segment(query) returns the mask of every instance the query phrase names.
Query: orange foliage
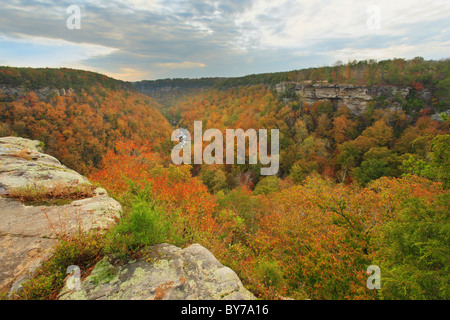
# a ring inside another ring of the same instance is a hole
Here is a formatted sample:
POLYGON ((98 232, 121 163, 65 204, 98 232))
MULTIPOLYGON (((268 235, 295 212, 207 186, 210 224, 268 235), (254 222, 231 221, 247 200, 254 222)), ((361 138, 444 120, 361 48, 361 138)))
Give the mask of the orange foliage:
POLYGON ((122 139, 133 140, 136 145, 149 145, 162 154, 164 143, 170 138, 171 128, 167 121, 154 106, 158 105, 151 98, 139 93, 122 90, 113 91, 100 87, 92 87, 88 92, 82 91, 75 94, 61 96, 40 100, 33 91, 26 96, 11 102, 0 103, 0 117, 4 123, 11 130, 8 134, 39 140, 45 143, 46 152, 56 157, 64 164, 83 174, 87 173, 99 164, 104 154, 113 148, 116 141, 122 139))
POLYGON ((197 178, 191 177, 189 165, 178 167, 172 165, 168 168, 161 167, 158 157, 147 147, 137 147, 132 141, 116 143, 115 151, 109 151, 104 158, 100 169, 90 175, 89 179, 100 184, 114 195, 120 198, 125 196, 133 187, 143 189, 145 185, 150 185, 152 196, 155 200, 164 205, 168 212, 178 212, 183 216, 188 217, 190 225, 201 231, 212 233, 214 229, 218 229, 217 224, 213 218, 216 206, 214 196, 208 193, 207 189, 197 178))

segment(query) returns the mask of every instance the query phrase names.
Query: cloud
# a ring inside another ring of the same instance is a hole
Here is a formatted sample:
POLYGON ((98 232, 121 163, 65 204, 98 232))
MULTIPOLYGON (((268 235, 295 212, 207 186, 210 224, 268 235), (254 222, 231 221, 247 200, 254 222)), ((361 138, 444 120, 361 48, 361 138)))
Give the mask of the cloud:
POLYGON ((240 29, 238 44, 252 47, 256 44, 261 47, 304 48, 330 38, 336 39, 357 38, 380 34, 388 37, 408 34, 409 26, 444 19, 450 19, 450 1, 422 0, 395 1, 387 0, 370 1, 340 0, 324 0, 320 1, 314 0, 282 0, 278 1, 264 0, 255 0, 251 8, 238 15, 236 22, 240 29), (373 15, 379 13, 380 29, 370 28, 370 21, 373 15), (370 11, 371 7, 378 8, 378 12, 370 11))
POLYGON ((177 69, 183 69, 198 68, 202 68, 206 67, 206 64, 201 63, 197 62, 183 61, 185 62, 176 63, 178 62, 164 63, 160 63, 156 64, 157 66, 162 68, 177 69))
POLYGON ((84 43, 74 43, 64 40, 59 40, 50 38, 38 37, 31 37, 21 34, 17 34, 15 38, 11 38, 4 36, 0 36, 0 55, 6 63, 3 64, 25 67, 63 67, 80 68, 85 67, 81 61, 95 57, 100 57, 109 55, 118 50, 117 49, 94 44, 84 43))
POLYGON ((139 79, 150 78, 151 74, 150 73, 146 71, 138 70, 131 68, 120 68, 120 72, 111 72, 107 70, 103 70, 99 69, 95 70, 91 70, 97 72, 102 73, 110 77, 127 81, 134 81, 135 79, 139 79))
MULTIPOLYGON (((362 49, 352 48, 345 48, 330 52, 326 52, 332 56, 335 61, 339 60, 343 61, 356 60, 374 59, 378 60, 389 59, 397 57, 405 57, 410 58, 420 56, 431 56, 438 60, 442 53, 443 52, 450 52, 450 40, 445 42, 434 42, 428 43, 427 47, 418 49, 416 46, 403 44, 390 46, 385 48, 366 48, 362 49)), ((323 51, 321 54, 326 54, 323 51)))
POLYGON ((147 78, 229 76, 290 70, 333 63, 337 60, 376 58, 380 59, 421 55, 427 58, 444 58, 448 56, 450 0, 277 0, 109 0, 79 0, 75 3, 81 7, 81 30, 69 30, 66 26, 67 13, 66 8, 74 1, 40 0, 11 0, 3 4, 0 14, 0 36, 8 41, 0 41, 0 53, 3 62, 14 66, 19 64, 81 67, 91 70, 100 70, 105 73, 126 79, 138 80, 147 78), (376 4, 379 14, 379 28, 370 28, 374 12, 367 9, 376 4))

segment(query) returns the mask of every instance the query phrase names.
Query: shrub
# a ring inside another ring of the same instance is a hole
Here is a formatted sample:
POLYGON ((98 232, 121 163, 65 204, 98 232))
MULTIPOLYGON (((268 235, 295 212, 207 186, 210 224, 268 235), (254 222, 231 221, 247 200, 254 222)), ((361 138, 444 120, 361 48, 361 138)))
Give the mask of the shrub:
POLYGON ((253 194, 257 195, 260 194, 267 194, 272 192, 279 191, 280 188, 279 183, 280 185, 280 180, 278 177, 274 176, 268 176, 259 181, 255 188, 253 192, 253 194))
POLYGON ((102 256, 103 244, 103 236, 98 233, 80 233, 72 237, 64 239, 54 247, 52 258, 44 262, 42 266, 33 277, 25 282, 21 291, 14 294, 13 299, 27 299, 31 300, 54 299, 64 284, 64 281, 67 276, 67 268, 72 265, 77 265, 84 273, 97 263, 102 256))
POLYGON ((105 249, 105 253, 113 253, 117 258, 124 259, 129 258, 131 254, 141 247, 148 246, 168 241, 170 234, 169 223, 165 220, 164 211, 160 208, 142 198, 137 198, 133 204, 129 215, 123 219, 119 225, 108 234, 108 243, 105 249))
POLYGON ((255 268, 255 271, 260 278, 262 278, 262 282, 267 286, 277 287, 281 285, 283 281, 283 273, 281 269, 276 261, 267 260, 263 260, 257 264, 255 268))
POLYGON ((450 269, 450 225, 448 204, 450 199, 450 193, 435 197, 432 204, 427 203, 421 198, 406 199, 402 204, 403 210, 391 221, 385 224, 381 229, 381 248, 378 256, 381 261, 382 274, 382 296, 386 299, 450 299, 450 293, 449 275, 450 269))

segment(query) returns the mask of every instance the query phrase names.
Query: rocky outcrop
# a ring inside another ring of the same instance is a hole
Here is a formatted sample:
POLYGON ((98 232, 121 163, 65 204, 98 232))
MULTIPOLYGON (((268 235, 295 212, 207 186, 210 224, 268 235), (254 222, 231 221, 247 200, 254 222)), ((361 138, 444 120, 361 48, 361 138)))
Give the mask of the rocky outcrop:
POLYGON ((36 140, 32 140, 15 137, 4 137, 0 139, 0 194, 7 194, 9 189, 27 186, 45 185, 47 187, 57 184, 72 185, 89 183, 87 179, 83 176, 61 164, 57 159, 49 155, 42 153, 42 143, 36 140))
POLYGON ((168 244, 160 244, 151 247, 138 259, 121 266, 113 266, 108 258, 103 258, 95 267, 89 276, 82 280, 80 288, 76 289, 72 286, 67 286, 60 292, 59 299, 72 300, 208 300, 252 300, 256 298, 249 291, 245 289, 235 272, 221 264, 212 253, 200 245, 194 244, 184 249, 168 244))
POLYGON ((51 254, 51 249, 58 241, 62 235, 69 235, 81 230, 105 229, 112 225, 120 217, 121 207, 119 203, 108 196, 105 190, 98 188, 92 193, 92 197, 77 200, 61 205, 41 205, 33 206, 25 204, 9 197, 14 190, 36 190, 36 188, 46 188, 76 186, 90 183, 86 178, 61 164, 57 159, 49 155, 42 153, 42 144, 38 141, 14 137, 2 137, 0 142, 0 291, 12 292, 20 289, 21 283, 30 277, 34 272, 51 254))
MULTIPOLYGON (((329 84, 325 82, 313 84, 310 80, 303 82, 284 82, 280 83, 275 86, 276 91, 282 93, 289 89, 294 91, 297 95, 301 97, 304 103, 312 104, 317 101, 330 101, 335 102, 338 106, 345 105, 355 114, 361 114, 367 107, 368 103, 377 97, 383 96, 388 97, 392 97, 399 94, 405 100, 411 92, 412 88, 400 88, 392 86, 372 86, 372 87, 357 85, 339 85, 329 84)), ((431 104, 431 92, 428 90, 423 90, 422 97, 426 104, 431 104)), ((396 107, 394 102, 393 107, 396 107)))
POLYGON ((73 88, 64 89, 60 89, 49 87, 45 87, 34 89, 28 89, 24 87, 17 87, 6 85, 0 85, 0 96, 2 95, 9 96, 14 99, 18 97, 25 96, 31 91, 35 93, 39 99, 45 99, 52 96, 64 96, 73 94, 75 92, 73 88))

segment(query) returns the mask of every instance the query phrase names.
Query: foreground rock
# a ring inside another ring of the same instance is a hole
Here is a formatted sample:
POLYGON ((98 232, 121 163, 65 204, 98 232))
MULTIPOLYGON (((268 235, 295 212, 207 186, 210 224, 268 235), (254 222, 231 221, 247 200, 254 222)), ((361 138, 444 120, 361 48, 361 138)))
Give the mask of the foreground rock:
POLYGON ((79 230, 99 230, 108 228, 120 217, 121 207, 119 203, 108 196, 102 188, 95 191, 93 197, 73 201, 67 204, 59 206, 30 206, 13 199, 7 198, 8 194, 16 188, 37 188, 43 186, 50 188, 56 185, 62 187, 89 184, 88 180, 83 176, 61 164, 56 158, 42 153, 41 145, 39 141, 13 137, 2 137, 0 141, 0 193, 4 196, 0 197, 0 291, 9 291, 10 294, 20 289, 23 282, 32 276, 34 272, 51 254, 51 250, 57 243, 61 236, 73 234, 79 230))
POLYGON ((80 290, 65 288, 60 292, 59 298, 66 300, 163 300, 249 300, 256 299, 249 291, 245 289, 235 272, 221 264, 212 253, 200 245, 194 244, 184 249, 168 244, 159 244, 150 248, 138 260, 132 261, 122 266, 113 266, 106 257, 96 265, 91 274, 82 281, 80 290))
POLYGON ((68 185, 84 184, 89 183, 85 177, 61 164, 57 159, 49 155, 42 153, 42 143, 36 140, 32 140, 15 137, 2 137, 0 140, 0 194, 7 194, 9 189, 35 185, 38 186, 44 185, 50 187, 55 184, 68 185))

